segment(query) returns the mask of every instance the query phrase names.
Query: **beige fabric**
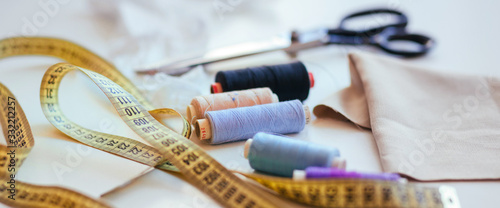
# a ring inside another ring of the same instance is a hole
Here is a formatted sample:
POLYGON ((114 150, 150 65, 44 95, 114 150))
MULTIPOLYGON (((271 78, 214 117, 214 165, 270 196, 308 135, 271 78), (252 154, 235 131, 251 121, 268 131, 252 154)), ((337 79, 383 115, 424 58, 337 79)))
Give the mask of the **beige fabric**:
POLYGON ((314 112, 317 117, 330 117, 342 119, 339 113, 360 126, 372 129, 379 151, 383 169, 387 172, 397 172, 421 180, 496 179, 500 178, 500 78, 438 73, 434 71, 429 71, 408 65, 399 60, 367 54, 350 54, 349 58, 352 83, 349 87, 328 97, 322 104, 315 107, 314 112))

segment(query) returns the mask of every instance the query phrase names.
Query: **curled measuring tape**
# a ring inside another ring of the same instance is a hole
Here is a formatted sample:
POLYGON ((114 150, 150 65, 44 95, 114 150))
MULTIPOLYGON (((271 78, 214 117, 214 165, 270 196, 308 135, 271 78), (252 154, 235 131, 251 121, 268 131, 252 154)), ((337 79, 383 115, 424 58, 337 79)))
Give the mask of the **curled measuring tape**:
POLYGON ((23 162, 27 157, 30 151, 34 145, 34 141, 30 126, 22 109, 17 100, 14 96, 4 85, 0 84, 0 122, 7 145, 0 145, 0 202, 13 207, 80 207, 84 208, 99 207, 109 207, 104 203, 81 194, 64 188, 51 186, 43 186, 25 183, 17 180, 16 175, 23 162))
POLYGON ((40 97, 42 108, 46 116, 53 125, 67 135, 91 146, 108 149, 106 151, 154 166, 158 163, 163 161, 162 157, 169 160, 193 185, 203 190, 218 202, 228 207, 274 207, 268 200, 264 198, 242 180, 225 168, 192 142, 161 124, 129 93, 120 86, 101 74, 71 65, 62 63, 51 66, 44 75, 40 90, 40 97), (71 70, 79 70, 88 76, 105 94, 118 112, 120 116, 131 129, 159 151, 162 155, 153 155, 152 148, 139 142, 133 143, 125 138, 117 138, 117 136, 109 135, 83 128, 68 120, 60 110, 58 100, 58 91, 62 78, 71 70))
MULTIPOLYGON (((40 55, 57 57, 70 63, 93 71, 103 75, 119 85, 135 97, 146 109, 151 110, 155 109, 151 103, 146 99, 137 87, 118 70, 113 65, 97 55, 78 45, 68 41, 53 38, 35 37, 14 37, 16 38, 11 38, 0 40, 0 59, 6 57, 24 55, 40 55)), ((189 139, 191 132, 191 127, 187 121, 178 113, 174 110, 164 108, 166 109, 159 109, 151 113, 162 114, 177 115, 181 117, 184 123, 184 127, 182 135, 189 139)))
MULTIPOLYGON (((165 109, 154 110, 147 100, 142 96, 135 86, 110 64, 94 54, 79 46, 63 40, 47 38, 13 38, 0 41, 0 58, 9 56, 34 54, 56 56, 89 70, 67 64, 57 64, 49 68, 43 78, 40 90, 40 98, 43 111, 45 115, 52 124, 61 131, 76 140, 91 146, 135 161, 161 169, 181 172, 184 178, 224 206, 229 207, 276 207, 255 189, 229 171, 189 140, 167 128, 156 120, 151 114, 173 114, 173 110, 165 109), (72 70, 77 70, 83 72, 96 83, 109 99, 127 125, 149 143, 152 147, 137 141, 123 137, 101 133, 84 128, 67 119, 62 112, 58 104, 58 91, 61 80, 65 74, 72 70)), ((325 187, 318 183, 313 181, 300 182, 253 174, 244 175, 274 190, 279 194, 298 202, 319 206, 343 207, 352 205, 347 204, 329 203, 324 204, 304 199, 305 194, 295 194, 292 190, 300 189, 305 190, 321 190, 331 187, 341 190, 344 184, 338 181, 325 183, 325 187), (283 188, 291 191, 282 193, 283 188), (277 189, 273 187, 282 187, 277 189)), ((452 190, 445 193, 435 194, 433 200, 437 203, 431 204, 418 199, 421 195, 407 195, 407 199, 417 202, 415 207, 454 207, 458 206, 457 199, 450 203, 443 203, 457 197, 452 190)), ((361 202, 364 188, 381 183, 376 181, 361 181, 348 181, 354 188, 351 195, 356 205, 376 207, 385 207, 385 204, 371 204, 361 202)), ((391 184, 393 190, 403 190, 397 193, 411 193, 412 185, 398 184, 391 184)), ((317 195, 323 202, 329 195, 324 191, 317 195)), ((408 203, 396 203, 395 207, 414 207, 408 203)), ((189 124, 185 123, 183 135, 189 135, 189 124)), ((396 195, 388 195, 392 201, 397 201, 396 195)))

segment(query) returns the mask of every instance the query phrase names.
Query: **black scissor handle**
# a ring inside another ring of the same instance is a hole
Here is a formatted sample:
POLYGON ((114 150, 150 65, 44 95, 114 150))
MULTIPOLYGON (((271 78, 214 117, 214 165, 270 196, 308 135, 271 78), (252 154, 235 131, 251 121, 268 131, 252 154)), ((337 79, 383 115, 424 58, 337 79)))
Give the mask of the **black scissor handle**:
POLYGON ((376 45, 383 50, 389 53, 409 58, 414 57, 420 56, 426 54, 434 45, 434 41, 430 38, 426 36, 418 34, 409 34, 405 32, 398 32, 396 28, 386 28, 383 32, 376 37, 374 46, 376 45), (413 49, 396 48, 391 44, 397 41, 401 42, 401 41, 414 43, 413 45, 417 47, 413 49))
POLYGON ((348 15, 342 19, 338 28, 341 30, 355 32, 359 34, 362 34, 366 36, 372 36, 379 33, 383 31, 387 28, 393 27, 400 28, 405 28, 408 23, 408 19, 406 15, 399 11, 390 9, 381 8, 379 9, 372 9, 358 12, 348 15), (373 15, 375 14, 392 14, 396 16, 396 22, 378 26, 364 30, 350 30, 345 27, 346 23, 354 18, 364 16, 373 15))
POLYGON ((408 19, 402 12, 390 9, 380 8, 382 9, 372 9, 358 12, 348 15, 342 19, 338 28, 328 30, 328 44, 339 44, 362 45, 374 45, 389 53, 405 57, 414 57, 422 55, 428 52, 433 47, 434 43, 432 39, 426 36, 417 34, 408 34, 406 30, 408 19), (346 23, 358 17, 373 15, 377 15, 379 14, 390 14, 396 17, 394 22, 388 23, 362 30, 354 30, 346 28, 346 23), (402 45, 406 47, 398 47, 402 45))

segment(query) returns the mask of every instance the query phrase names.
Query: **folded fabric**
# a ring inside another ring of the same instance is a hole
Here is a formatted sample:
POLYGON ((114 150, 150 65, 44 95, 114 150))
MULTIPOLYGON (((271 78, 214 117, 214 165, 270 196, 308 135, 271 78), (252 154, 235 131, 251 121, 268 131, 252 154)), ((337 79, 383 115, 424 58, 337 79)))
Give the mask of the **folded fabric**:
POLYGON ((319 105, 314 108, 314 114, 318 117, 346 118, 362 127, 371 128, 378 147, 383 169, 387 172, 395 172, 409 176, 418 180, 500 179, 500 77, 494 77, 463 75, 442 73, 408 65, 399 60, 367 54, 349 54, 351 85, 327 98, 319 105))

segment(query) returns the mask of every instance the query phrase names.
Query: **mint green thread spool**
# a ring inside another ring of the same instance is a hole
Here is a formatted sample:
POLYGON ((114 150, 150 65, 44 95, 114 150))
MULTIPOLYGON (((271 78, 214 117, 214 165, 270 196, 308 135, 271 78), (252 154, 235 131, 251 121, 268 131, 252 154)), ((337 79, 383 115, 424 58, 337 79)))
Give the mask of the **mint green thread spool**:
POLYGON ((335 167, 345 169, 346 163, 344 159, 340 157, 340 153, 336 148, 321 146, 321 145, 276 135, 259 132, 251 139, 247 140, 245 147, 245 156, 249 161, 251 167, 256 170, 274 175, 288 177, 293 177, 293 170, 303 170, 310 166, 321 167, 335 167))

